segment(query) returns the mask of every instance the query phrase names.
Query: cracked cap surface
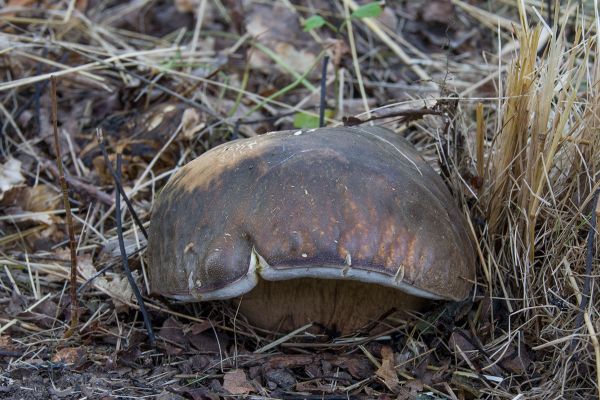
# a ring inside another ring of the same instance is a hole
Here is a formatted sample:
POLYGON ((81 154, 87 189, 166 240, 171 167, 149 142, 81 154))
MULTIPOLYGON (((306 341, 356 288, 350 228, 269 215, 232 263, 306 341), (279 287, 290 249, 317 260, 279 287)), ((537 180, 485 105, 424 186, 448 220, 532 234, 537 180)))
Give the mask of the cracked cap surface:
POLYGON ((268 281, 296 278, 350 279, 393 287, 412 295, 435 299, 460 300, 467 296, 475 276, 475 253, 466 222, 442 180, 409 143, 392 131, 381 127, 341 127, 278 132, 226 143, 210 150, 183 167, 171 178, 158 197, 151 221, 148 249, 151 292, 183 300, 192 301, 232 298, 248 292, 258 283, 257 273, 268 281))

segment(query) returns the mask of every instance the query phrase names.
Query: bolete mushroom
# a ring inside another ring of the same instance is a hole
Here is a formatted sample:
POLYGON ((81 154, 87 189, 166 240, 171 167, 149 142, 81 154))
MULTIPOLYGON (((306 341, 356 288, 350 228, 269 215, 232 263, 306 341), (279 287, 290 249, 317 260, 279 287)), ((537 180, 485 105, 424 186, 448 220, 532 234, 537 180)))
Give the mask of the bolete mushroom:
POLYGON ((381 127, 340 127, 276 132, 223 144, 208 151, 179 170, 165 186, 156 202, 151 222, 148 250, 150 288, 152 292, 183 301, 238 299, 241 312, 253 323, 262 328, 288 330, 312 322, 347 333, 393 309, 415 309, 422 299, 462 300, 468 295, 474 279, 475 264, 474 249, 465 219, 439 175, 424 161, 411 144, 392 131, 381 127))

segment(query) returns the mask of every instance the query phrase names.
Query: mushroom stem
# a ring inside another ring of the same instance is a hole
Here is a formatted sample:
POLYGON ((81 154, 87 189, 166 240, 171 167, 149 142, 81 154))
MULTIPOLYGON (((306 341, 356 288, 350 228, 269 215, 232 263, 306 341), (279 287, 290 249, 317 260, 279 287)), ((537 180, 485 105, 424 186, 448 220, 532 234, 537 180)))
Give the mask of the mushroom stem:
POLYGON ((344 334, 351 333, 393 310, 403 311, 412 310, 421 310, 428 300, 407 294, 396 289, 355 281, 306 278, 301 278, 284 281, 269 281, 261 279, 253 290, 241 297, 232 301, 240 305, 240 311, 251 323, 271 330, 288 331, 311 322, 344 334))

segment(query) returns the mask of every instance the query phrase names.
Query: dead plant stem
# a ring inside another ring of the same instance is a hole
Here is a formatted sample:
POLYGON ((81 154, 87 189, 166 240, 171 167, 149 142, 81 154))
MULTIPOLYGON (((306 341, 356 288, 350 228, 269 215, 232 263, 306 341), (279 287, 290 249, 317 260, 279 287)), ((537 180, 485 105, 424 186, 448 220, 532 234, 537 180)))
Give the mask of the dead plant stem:
POLYGON ((74 227, 68 194, 68 187, 65 177, 64 168, 62 162, 61 150, 58 135, 57 97, 57 85, 55 76, 50 76, 51 88, 52 120, 54 141, 58 170, 58 176, 60 183, 65 211, 70 251, 71 268, 70 273, 70 306, 71 314, 70 325, 64 335, 67 338, 74 334, 78 321, 77 276, 77 243, 75 237, 74 227))

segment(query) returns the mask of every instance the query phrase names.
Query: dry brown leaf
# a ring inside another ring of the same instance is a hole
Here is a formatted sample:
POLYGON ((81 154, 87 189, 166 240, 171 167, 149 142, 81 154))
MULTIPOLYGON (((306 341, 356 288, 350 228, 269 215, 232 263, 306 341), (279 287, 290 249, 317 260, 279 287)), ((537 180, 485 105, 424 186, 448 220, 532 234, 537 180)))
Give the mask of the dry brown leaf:
POLYGON ((251 384, 247 379, 245 372, 242 370, 235 370, 227 372, 224 376, 223 381, 223 388, 233 395, 244 395, 255 391, 254 387, 251 384))
POLYGON ((394 354, 390 346, 384 346, 381 348, 381 352, 382 358, 381 365, 376 372, 376 375, 381 378, 386 386, 391 390, 395 392, 399 389, 399 381, 397 373, 395 369, 394 360, 394 354))
MULTIPOLYGON (((284 5, 275 1, 273 5, 253 4, 248 4, 245 22, 246 31, 255 38, 255 40, 275 53, 287 67, 298 73, 304 73, 315 63, 318 52, 311 48, 315 43, 309 35, 303 32, 296 15, 284 5)), ((249 62, 252 67, 268 73, 273 71, 275 65, 281 72, 288 73, 281 65, 276 65, 270 57, 257 49, 252 52, 249 62)))
POLYGON ((175 0, 174 3, 176 8, 178 12, 183 13, 190 13, 195 12, 198 7, 199 3, 199 0, 175 0))
POLYGON ((468 353, 473 352, 477 350, 471 340, 470 341, 471 336, 469 332, 465 330, 457 330, 451 334, 449 341, 449 347, 455 352, 459 352, 468 353))
POLYGON ((454 7, 450 0, 435 0, 426 3, 422 9, 422 19, 427 22, 436 22, 444 24, 447 24, 454 15, 454 7))
POLYGON ((24 183, 25 179, 21 172, 21 168, 22 162, 14 158, 9 158, 4 164, 0 164, 0 200, 4 197, 4 193, 11 189, 24 183))
POLYGON ((27 187, 23 194, 23 210, 34 212, 39 212, 57 209, 61 203, 61 194, 51 189, 48 185, 41 184, 33 187, 27 187))
POLYGON ((0 349, 2 349, 6 351, 12 351, 16 350, 16 349, 10 336, 6 335, 0 335, 0 349))
POLYGON ((400 389, 397 396, 396 400, 413 400, 418 398, 418 394, 422 391, 424 387, 423 383, 418 379, 413 379, 415 380, 410 380, 403 385, 400 389))
POLYGON ((332 364, 333 364, 347 370, 354 378, 360 379, 364 379, 372 375, 373 370, 370 363, 366 357, 353 357, 349 356, 345 357, 338 356, 331 360, 332 364))
POLYGON ((53 363, 57 363, 61 362, 70 365, 81 365, 86 359, 86 352, 84 348, 80 347, 69 347, 58 350, 52 357, 51 360, 53 363))
POLYGON ((204 128, 205 124, 200 121, 200 115, 195 109, 191 108, 187 108, 183 113, 182 118, 182 136, 188 140, 192 140, 195 134, 204 128))
POLYGON ((165 345, 167 354, 174 355, 182 353, 187 347, 187 339, 183 331, 182 324, 172 317, 169 317, 163 324, 160 330, 159 334, 160 338, 165 340, 167 342, 165 345))
POLYGON ((220 348, 220 341, 225 339, 220 337, 216 337, 212 331, 210 332, 204 332, 199 334, 195 334, 189 333, 187 335, 189 342, 194 348, 203 353, 218 353, 220 348))
POLYGON ((529 352, 524 344, 520 343, 519 350, 515 345, 511 345, 509 349, 502 358, 501 363, 502 368, 512 373, 517 374, 522 374, 528 370, 532 362, 529 352))
MULTIPOLYGON (((124 311, 130 307, 126 303, 131 302, 133 298, 133 292, 126 277, 112 273, 98 276, 94 279, 92 283, 98 289, 110 296, 118 312, 124 311)), ((82 277, 87 280, 96 275, 97 271, 92 262, 90 257, 78 257, 78 270, 82 277)), ((132 274, 137 281, 137 271, 133 271, 132 274)))

